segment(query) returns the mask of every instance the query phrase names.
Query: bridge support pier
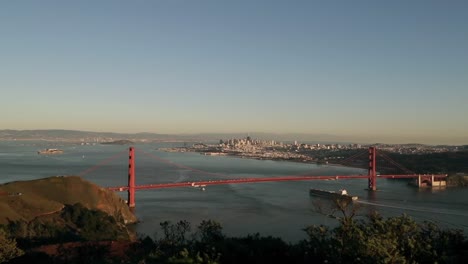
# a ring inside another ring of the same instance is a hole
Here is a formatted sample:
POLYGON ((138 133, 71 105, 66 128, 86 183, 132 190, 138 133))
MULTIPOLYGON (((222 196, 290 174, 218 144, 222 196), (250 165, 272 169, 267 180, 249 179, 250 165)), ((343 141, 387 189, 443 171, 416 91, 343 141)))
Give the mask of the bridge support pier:
POLYGON ((369 147, 369 159, 368 178, 368 189, 374 191, 376 191, 376 147, 369 147))
POLYGON ((127 203, 130 208, 134 208, 135 206, 135 152, 133 147, 129 147, 129 155, 128 176, 128 198, 127 203))
POLYGON ((430 187, 432 188, 437 187, 443 187, 447 186, 446 174, 444 178, 442 178, 441 175, 438 175, 437 176, 433 174, 431 175, 418 175, 417 184, 419 188, 423 188, 430 187))

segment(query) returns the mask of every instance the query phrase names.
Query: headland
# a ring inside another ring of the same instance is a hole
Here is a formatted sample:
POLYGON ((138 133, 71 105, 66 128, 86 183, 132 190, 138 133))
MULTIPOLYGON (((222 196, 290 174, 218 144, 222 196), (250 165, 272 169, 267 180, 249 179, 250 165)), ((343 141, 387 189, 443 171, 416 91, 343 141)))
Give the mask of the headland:
POLYGON ((57 176, 35 180, 10 182, 0 185, 0 224, 6 224, 10 221, 24 221, 28 222, 35 219, 61 213, 66 206, 78 203, 91 210, 100 210, 117 219, 122 219, 125 224, 135 223, 137 219, 130 211, 124 200, 122 199, 113 192, 98 186, 77 176, 57 176))

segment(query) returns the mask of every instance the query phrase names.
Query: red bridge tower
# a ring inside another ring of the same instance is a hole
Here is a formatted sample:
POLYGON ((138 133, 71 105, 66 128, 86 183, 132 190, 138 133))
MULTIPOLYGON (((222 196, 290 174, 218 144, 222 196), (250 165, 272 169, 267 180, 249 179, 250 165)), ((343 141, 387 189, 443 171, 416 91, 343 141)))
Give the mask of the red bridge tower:
POLYGON ((132 146, 129 149, 129 156, 128 177, 128 205, 130 208, 135 207, 135 150, 132 146))
POLYGON ((368 178, 368 189, 374 191, 376 191, 376 147, 369 147, 369 159, 368 178))

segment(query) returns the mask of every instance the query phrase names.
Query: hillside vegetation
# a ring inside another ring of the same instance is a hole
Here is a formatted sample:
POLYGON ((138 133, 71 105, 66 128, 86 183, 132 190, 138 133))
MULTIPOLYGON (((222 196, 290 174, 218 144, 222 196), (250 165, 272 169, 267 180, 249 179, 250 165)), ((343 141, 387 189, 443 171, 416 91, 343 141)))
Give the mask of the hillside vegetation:
POLYGON ((21 220, 30 222, 36 218, 43 218, 47 216, 61 211, 67 204, 72 205, 78 203, 89 209, 100 210, 112 216, 117 219, 122 219, 124 223, 133 223, 137 221, 136 217, 131 213, 128 207, 122 199, 113 192, 102 188, 77 176, 69 176, 63 177, 61 176, 29 181, 20 181, 8 183, 0 185, 0 224, 6 224, 10 221, 14 221, 21 220))
POLYGON ((462 173, 468 173, 468 151, 464 150, 465 151, 451 152, 421 154, 417 155, 413 154, 405 154, 387 153, 390 157, 400 164, 413 171, 420 173, 445 173, 449 174, 462 173))

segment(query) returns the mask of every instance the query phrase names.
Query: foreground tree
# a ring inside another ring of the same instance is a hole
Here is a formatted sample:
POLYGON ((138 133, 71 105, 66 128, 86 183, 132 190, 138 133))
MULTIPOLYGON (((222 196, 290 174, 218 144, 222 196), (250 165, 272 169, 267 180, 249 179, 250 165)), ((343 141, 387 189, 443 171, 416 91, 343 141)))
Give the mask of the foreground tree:
POLYGON ((309 237, 306 243, 305 255, 310 259, 331 263, 349 263, 353 262, 370 263, 464 263, 467 259, 467 242, 461 230, 445 230, 432 223, 427 222, 419 223, 406 215, 396 217, 384 218, 377 214, 373 214, 367 219, 342 222, 340 226, 332 230, 322 226, 311 226, 305 229, 309 237))
POLYGON ((22 250, 18 248, 15 240, 13 239, 8 238, 7 233, 2 229, 0 229, 0 263, 8 262, 9 261, 24 254, 22 250))

